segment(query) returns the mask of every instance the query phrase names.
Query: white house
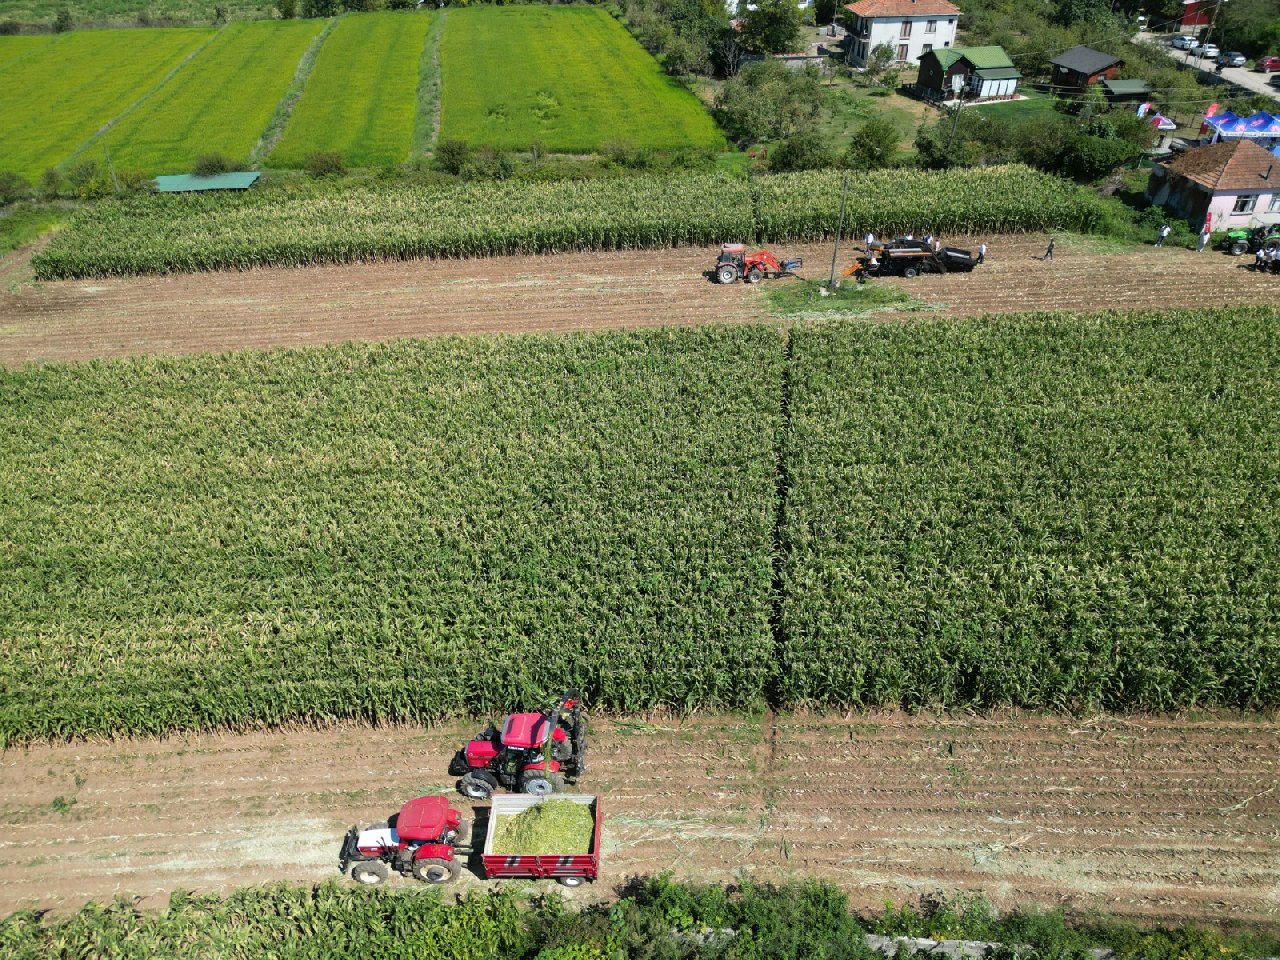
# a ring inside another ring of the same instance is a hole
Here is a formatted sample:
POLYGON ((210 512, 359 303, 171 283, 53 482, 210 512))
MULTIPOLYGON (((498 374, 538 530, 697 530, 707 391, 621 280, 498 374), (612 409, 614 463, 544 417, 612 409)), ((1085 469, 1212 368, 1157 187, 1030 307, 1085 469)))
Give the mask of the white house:
POLYGON ((1237 140, 1189 149, 1172 161, 1154 166, 1146 193, 1154 204, 1163 206, 1198 228, 1208 223, 1212 230, 1280 224, 1280 158, 1253 143, 1237 140))
POLYGON ((885 44, 895 51, 897 62, 915 65, 921 55, 935 49, 949 48, 954 45, 960 9, 947 0, 857 0, 845 5, 848 34, 847 61, 854 65, 865 65, 873 49, 885 44))

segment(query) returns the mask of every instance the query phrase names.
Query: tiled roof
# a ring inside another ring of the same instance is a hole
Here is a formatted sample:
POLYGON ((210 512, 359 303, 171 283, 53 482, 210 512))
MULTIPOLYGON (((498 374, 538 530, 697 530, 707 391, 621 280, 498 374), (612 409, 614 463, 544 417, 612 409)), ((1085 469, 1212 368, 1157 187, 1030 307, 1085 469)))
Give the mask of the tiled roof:
POLYGON ((1175 159, 1164 165, 1169 172, 1185 177, 1213 191, 1232 191, 1260 189, 1270 186, 1280 191, 1280 161, 1268 151, 1251 142, 1239 139, 1201 147, 1189 149, 1175 159))
POLYGON ((858 0, 845 5, 846 9, 861 17, 959 16, 960 12, 959 8, 946 0, 858 0))

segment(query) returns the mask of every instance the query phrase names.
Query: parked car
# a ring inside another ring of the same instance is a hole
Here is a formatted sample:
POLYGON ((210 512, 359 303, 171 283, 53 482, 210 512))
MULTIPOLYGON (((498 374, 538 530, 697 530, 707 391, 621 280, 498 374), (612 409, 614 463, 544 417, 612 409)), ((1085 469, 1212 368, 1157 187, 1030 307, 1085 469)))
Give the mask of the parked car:
POLYGON ((1218 65, 1228 67, 1242 67, 1246 65, 1247 59, 1243 53, 1239 52, 1228 52, 1218 56, 1216 61, 1218 65))
POLYGON ((1268 56, 1261 57, 1255 62, 1254 70, 1258 72, 1267 73, 1275 71, 1280 71, 1280 56, 1268 56))
POLYGON ((1209 43, 1197 43, 1188 51, 1189 55, 1199 58, 1214 58, 1218 56, 1220 51, 1216 44, 1209 43))
POLYGON ((1179 35, 1171 40, 1171 45, 1176 49, 1189 50, 1197 44, 1196 37, 1189 35, 1179 35))

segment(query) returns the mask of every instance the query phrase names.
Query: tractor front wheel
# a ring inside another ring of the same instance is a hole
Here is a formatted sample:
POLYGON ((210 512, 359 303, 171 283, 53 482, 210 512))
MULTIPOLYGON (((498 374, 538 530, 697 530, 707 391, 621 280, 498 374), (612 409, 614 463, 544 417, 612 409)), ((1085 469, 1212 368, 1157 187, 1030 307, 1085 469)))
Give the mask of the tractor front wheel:
POLYGON ((520 784, 521 792, 536 796, 547 796, 563 790, 564 781, 562 776, 554 773, 546 774, 539 772, 526 773, 520 784))
POLYGON ((470 773, 458 780, 457 787, 459 793, 471 799, 482 800, 487 800, 492 797, 496 785, 492 781, 485 777, 470 773))
POLYGON ((413 873, 418 880, 432 884, 442 884, 455 881, 460 874, 461 864, 457 859, 447 860, 436 858, 425 858, 414 862, 413 873))
POLYGON ((918 270, 914 267, 905 267, 902 272, 902 277, 910 279, 916 277, 918 274, 918 270))
POLYGON ((724 264, 718 268, 717 273, 718 282, 722 284, 733 284, 737 278, 737 270, 732 264, 724 264))
POLYGON ((557 878, 557 881, 562 885, 569 888, 574 888, 580 886, 584 883, 584 878, 580 876, 565 876, 557 878))
POLYGON ((1230 245, 1229 250, 1230 255, 1239 256, 1248 252, 1249 248, 1249 244, 1245 241, 1235 241, 1230 245))
POLYGON ((745 279, 748 284, 758 284, 761 280, 763 276, 760 270, 753 268, 747 274, 745 279))
POLYGON ((350 868, 350 875, 353 880, 364 885, 378 885, 384 883, 389 876, 389 870, 387 864, 378 860, 359 861, 350 868))

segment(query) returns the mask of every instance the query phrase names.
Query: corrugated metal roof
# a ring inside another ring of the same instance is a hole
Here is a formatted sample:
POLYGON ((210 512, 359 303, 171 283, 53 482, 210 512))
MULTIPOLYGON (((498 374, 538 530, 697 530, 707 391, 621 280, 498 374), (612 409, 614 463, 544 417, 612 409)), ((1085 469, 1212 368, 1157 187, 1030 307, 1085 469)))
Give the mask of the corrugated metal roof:
POLYGON ((958 48, 952 48, 967 60, 978 70, 998 68, 1011 68, 1015 66, 1002 47, 993 45, 989 46, 958 48))
POLYGON ((942 48, 932 50, 927 53, 922 55, 920 59, 931 55, 935 57, 944 71, 948 69, 955 63, 962 58, 962 52, 957 48, 942 48))
POLYGON ((1021 75, 1017 69, 1012 67, 1000 67, 996 68, 975 70, 976 75, 983 80, 1020 79, 1021 75))
POLYGON ((210 176, 179 175, 173 176, 159 176, 155 178, 158 192, 167 193, 221 190, 245 190, 252 186, 260 177, 259 172, 234 172, 210 176))
POLYGON ((1145 81, 1128 79, 1126 80, 1105 80, 1101 82, 1108 92, 1117 95, 1130 95, 1150 93, 1152 89, 1151 85, 1145 81))

